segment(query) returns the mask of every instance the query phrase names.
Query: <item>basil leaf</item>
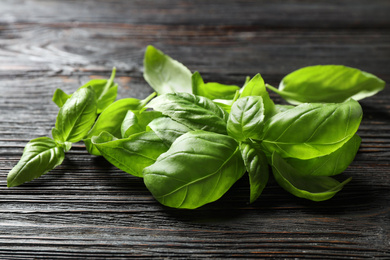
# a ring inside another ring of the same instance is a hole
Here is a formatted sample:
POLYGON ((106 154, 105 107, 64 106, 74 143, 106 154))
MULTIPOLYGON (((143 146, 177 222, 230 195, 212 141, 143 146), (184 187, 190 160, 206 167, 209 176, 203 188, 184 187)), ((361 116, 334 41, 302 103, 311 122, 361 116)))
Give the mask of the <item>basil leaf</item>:
POLYGON ((283 112, 295 107, 296 106, 290 105, 283 105, 277 104, 275 105, 275 109, 276 113, 275 114, 283 112))
POLYGON ((51 170, 62 163, 63 159, 64 161, 65 154, 63 149, 57 146, 56 142, 52 139, 48 137, 42 137, 31 140, 24 149, 23 155, 20 160, 14 168, 8 173, 7 180, 7 186, 12 187, 17 186, 37 178, 51 170))
POLYGON ((154 132, 155 132, 158 137, 167 145, 170 146, 177 138, 186 133, 197 129, 192 129, 168 117, 161 117, 156 119, 155 119, 149 123, 148 127, 154 132))
POLYGON ((232 112, 231 111, 231 107, 236 100, 238 100, 238 99, 240 95, 239 91, 237 91, 233 99, 214 99, 213 102, 217 105, 223 109, 228 113, 232 112))
POLYGON ((339 149, 328 155, 307 160, 302 160, 294 158, 285 158, 286 162, 296 169, 300 175, 325 176, 331 176, 339 174, 343 172, 352 162, 359 148, 361 142, 361 138, 356 134, 339 149))
POLYGON ((316 103, 310 104, 303 104, 276 115, 269 120, 265 122, 262 146, 270 152, 276 151, 283 157, 290 157, 302 159, 309 159, 329 154, 338 149, 354 135, 358 128, 362 118, 362 109, 358 102, 351 99, 347 102, 334 104, 320 104, 316 103))
POLYGON ((385 86, 385 82, 374 75, 354 68, 338 65, 316 65, 302 68, 291 73, 284 77, 280 84, 279 89, 276 89, 271 86, 269 88, 279 94, 290 103, 295 104, 306 102, 328 102, 330 103, 343 102, 351 98, 358 100, 371 96, 382 90, 385 86))
POLYGON ((240 87, 233 85, 226 85, 214 82, 210 82, 205 84, 199 72, 195 72, 192 76, 192 93, 196 95, 202 96, 211 99, 233 99, 235 95, 236 91, 240 90, 240 87))
POLYGON ((101 114, 98 118, 93 126, 83 140, 89 153, 93 155, 99 156, 101 154, 97 149, 92 143, 91 138, 98 135, 102 132, 105 131, 109 133, 118 138, 122 137, 121 136, 121 125, 129 109, 140 109, 141 100, 133 98, 127 98, 125 99, 121 99, 113 103, 106 108, 101 114))
POLYGON ((65 103, 65 102, 72 96, 67 94, 62 90, 57 88, 53 95, 52 101, 59 107, 61 108, 65 103))
POLYGON ((134 134, 146 131, 149 124, 151 122, 155 119, 162 117, 162 113, 157 111, 142 111, 144 112, 136 111, 128 111, 125 118, 122 123, 121 128, 122 138, 126 138, 134 134))
POLYGON ((160 156, 154 164, 144 169, 144 182, 155 198, 164 205, 176 208, 187 208, 192 209, 214 201, 218 199, 244 174, 245 170, 237 143, 234 139, 228 136, 210 132, 200 131, 194 131, 185 134, 178 138, 172 145, 168 151, 160 156))
POLYGON ((260 139, 262 134, 264 115, 264 106, 262 97, 258 96, 248 96, 239 99, 233 104, 229 116, 227 124, 227 130, 229 135, 233 137, 238 141, 242 141, 249 138, 260 139))
POLYGON ((144 60, 144 72, 143 74, 144 78, 155 91, 159 94, 169 93, 176 92, 183 92, 192 93, 192 87, 191 78, 192 74, 190 70, 181 63, 164 54, 164 53, 152 46, 148 46, 145 53, 144 60))
MULTIPOLYGON (((99 114, 108 106, 115 101, 117 95, 117 91, 118 85, 113 82, 116 72, 116 68, 113 68, 111 76, 109 80, 105 79, 94 79, 88 82, 79 88, 79 89, 83 88, 90 87, 94 90, 96 98, 97 106, 97 113, 99 114)), ((60 109, 65 103, 72 95, 68 95, 60 89, 57 89, 54 94, 52 99, 57 105, 60 109)))
POLYGON ((250 186, 250 203, 252 203, 257 200, 257 199, 261 194, 267 183, 269 178, 269 172, 267 160, 266 155, 259 149, 249 142, 240 142, 240 149, 243 160, 247 171, 249 176, 250 186))
POLYGON ((165 115, 170 117, 174 120, 192 129, 204 130, 223 134, 227 134, 226 127, 226 123, 228 116, 227 112, 207 98, 186 93, 172 93, 161 95, 152 100, 147 106, 161 112, 165 115))
POLYGON ((305 198, 314 201, 323 201, 331 198, 338 192, 343 188, 343 186, 351 180, 350 178, 341 183, 334 179, 330 177, 324 176, 302 176, 290 165, 280 156, 274 152, 272 156, 272 163, 273 173, 275 178, 279 185, 287 191, 294 195, 298 197, 305 198))
POLYGON ((104 157, 105 159, 118 168, 132 175, 139 177, 143 177, 142 170, 146 167, 154 163, 158 156, 168 150, 168 148, 154 132, 145 132, 136 134, 124 139, 117 139, 107 132, 103 132, 98 136, 92 137, 92 142, 104 157))
POLYGON ((265 86, 264 81, 260 74, 256 74, 249 82, 247 82, 241 90, 240 97, 254 96, 258 96, 262 97, 265 111, 264 112, 266 120, 275 114, 276 114, 274 102, 271 99, 267 91, 265 86))

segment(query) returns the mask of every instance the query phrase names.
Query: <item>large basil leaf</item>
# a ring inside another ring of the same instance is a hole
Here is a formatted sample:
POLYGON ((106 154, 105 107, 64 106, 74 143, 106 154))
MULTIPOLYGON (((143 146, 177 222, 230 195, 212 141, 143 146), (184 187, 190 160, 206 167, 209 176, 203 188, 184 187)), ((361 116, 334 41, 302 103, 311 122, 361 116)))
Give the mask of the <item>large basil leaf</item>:
POLYGON ((321 201, 326 200, 331 198, 338 192, 343 188, 343 186, 351 180, 350 178, 341 183, 334 179, 330 177, 324 176, 302 176, 290 165, 280 156, 276 153, 273 153, 272 158, 272 163, 273 173, 275 178, 279 185, 287 191, 294 195, 298 197, 304 198, 315 201, 321 201))
POLYGON ((234 98, 236 91, 240 90, 240 87, 233 85, 226 85, 214 82, 204 83, 204 82, 199 72, 195 72, 192 76, 192 90, 193 94, 206 97, 213 100, 214 99, 225 99, 229 100, 234 98))
MULTIPOLYGON (((113 67, 112 73, 110 79, 94 79, 88 82, 79 88, 79 89, 83 88, 90 87, 94 90, 96 98, 97 106, 97 113, 99 114, 112 103, 116 100, 117 92, 118 85, 113 81, 117 70, 113 67)), ((65 103, 72 95, 69 95, 60 89, 57 89, 54 94, 52 99, 57 105, 60 109, 65 103)))
POLYGON ((240 149, 243 160, 247 171, 249 176, 250 186, 250 203, 253 203, 260 196, 268 181, 269 177, 269 172, 267 160, 266 156, 263 152, 250 142, 240 142, 240 149))
POLYGON ((260 74, 256 74, 251 80, 247 82, 241 90, 240 97, 254 96, 258 96, 262 97, 265 111, 264 110, 265 119, 267 119, 275 114, 276 114, 275 108, 275 104, 274 103, 270 97, 266 89, 264 81, 260 74))
POLYGON ((95 136, 92 138, 92 142, 104 157, 106 159, 112 164, 118 168, 128 173, 138 177, 142 177, 142 170, 146 167, 154 163, 158 156, 168 150, 168 148, 154 132, 145 132, 136 134, 124 139, 118 139, 106 132, 102 132, 99 136, 95 136))
POLYGON ((181 63, 164 54, 164 53, 152 46, 148 46, 145 53, 144 60, 144 72, 143 74, 144 78, 155 91, 159 94, 169 93, 176 92, 183 92, 192 93, 192 87, 191 78, 192 74, 190 70, 181 63))
POLYGON ((141 100, 133 98, 127 98, 125 99, 121 99, 113 103, 106 108, 101 114, 93 126, 83 140, 89 153, 95 155, 100 155, 100 153, 95 146, 91 143, 91 138, 98 135, 102 132, 105 131, 111 134, 117 138, 121 138, 121 125, 128 111, 132 109, 139 109, 141 102, 141 100))
POLYGON ((258 96, 248 96, 239 99, 233 104, 229 116, 227 124, 227 130, 229 135, 233 137, 238 141, 242 141, 249 138, 260 139, 264 123, 264 106, 262 97, 258 96))
POLYGON ((217 105, 207 98, 186 93, 170 93, 168 94, 160 95, 151 101, 147 106, 161 112, 165 115, 170 117, 174 120, 192 129, 204 130, 223 134, 227 134, 226 127, 226 122, 228 117, 228 113, 217 105))
POLYGON ((300 175, 325 176, 331 176, 336 175, 341 173, 350 165, 354 158, 359 148, 361 141, 361 139, 356 133, 350 140, 345 143, 342 147, 328 155, 307 160, 302 160, 294 158, 285 158, 286 162, 296 169, 300 175))
POLYGON ((121 134, 122 138, 126 138, 134 134, 146 131, 146 129, 149 123, 153 121, 153 120, 162 116, 162 113, 157 111, 130 111, 132 110, 128 111, 122 123, 121 128, 121 134))
POLYGON ((42 137, 31 140, 24 149, 23 155, 20 160, 17 164, 9 173, 7 177, 7 186, 10 187, 17 186, 24 183, 32 180, 39 177, 44 174, 53 169, 57 166, 61 164, 64 159, 65 155, 64 150, 58 146, 54 140, 48 137, 42 137))
POLYGON ((192 209, 214 201, 220 198, 245 172, 245 167, 242 161, 238 145, 234 139, 228 136, 210 132, 200 131, 194 131, 185 134, 178 138, 172 145, 168 151, 160 156, 154 164, 144 169, 144 181, 147 187, 158 201, 164 205, 176 208, 187 208, 192 209))
POLYGON ((275 89, 271 85, 270 89, 281 95, 284 99, 293 104, 297 104, 307 102, 326 102, 330 103, 343 102, 351 98, 358 100, 371 96, 382 90, 385 86, 385 82, 372 74, 354 68, 338 65, 316 65, 302 68, 291 73, 284 77, 280 84, 279 89, 275 89))
POLYGON ((184 134, 191 131, 196 130, 197 129, 192 129, 168 117, 162 117, 155 119, 149 123, 148 127, 154 131, 161 140, 169 146, 179 137, 184 134))
POLYGON ((53 134, 54 140, 60 143, 69 142, 77 142, 81 140, 88 132, 94 123, 97 116, 96 109, 96 104, 95 93, 91 87, 86 87, 78 90, 72 95, 60 109, 58 114, 54 132, 56 132, 55 137, 53 134))
POLYGON ((303 104, 276 115, 269 120, 265 122, 262 146, 270 152, 276 151, 283 157, 290 157, 302 159, 309 159, 329 154, 338 149, 354 135, 358 128, 362 118, 362 109, 358 102, 351 99, 347 102, 334 104, 320 104, 316 103, 310 104, 303 104))

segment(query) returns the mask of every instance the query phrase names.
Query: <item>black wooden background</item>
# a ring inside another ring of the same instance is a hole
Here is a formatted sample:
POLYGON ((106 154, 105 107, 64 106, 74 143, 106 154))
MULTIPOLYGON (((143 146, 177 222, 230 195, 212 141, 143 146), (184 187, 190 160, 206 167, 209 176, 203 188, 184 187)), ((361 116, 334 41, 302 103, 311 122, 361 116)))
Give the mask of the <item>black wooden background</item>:
MULTIPOLYGON (((102 158, 90 156, 85 150, 83 143, 77 143, 67 155, 63 165, 38 179, 16 188, 6 188, 6 175, 19 159, 25 145, 30 139, 50 135, 58 110, 50 98, 57 87, 70 93, 92 78, 108 77, 113 66, 118 68, 119 98, 131 97, 142 98, 153 92, 142 77, 142 62, 145 46, 152 44, 186 65, 193 71, 200 71, 206 80, 241 85, 246 77, 261 73, 267 82, 276 86, 285 74, 301 67, 316 64, 341 64, 359 68, 390 82, 390 4, 389 0, 305 1, 205 0, 197 1, 173 0, 149 1, 89 1, 1 0, 0 5, 0 259, 47 258, 151 258, 203 258, 286 258, 337 259, 390 258, 390 87, 375 96, 361 101, 365 116, 358 132, 363 140, 356 159, 340 177, 344 179, 351 176, 353 180, 331 200, 319 203, 299 199, 287 193, 271 180, 260 199, 253 204, 248 204, 249 194, 248 178, 244 177, 220 200, 196 210, 177 210, 165 207, 156 202, 144 186, 142 179, 133 177, 113 167, 102 158)), ((278 102, 283 102, 276 95, 270 94, 278 102)))

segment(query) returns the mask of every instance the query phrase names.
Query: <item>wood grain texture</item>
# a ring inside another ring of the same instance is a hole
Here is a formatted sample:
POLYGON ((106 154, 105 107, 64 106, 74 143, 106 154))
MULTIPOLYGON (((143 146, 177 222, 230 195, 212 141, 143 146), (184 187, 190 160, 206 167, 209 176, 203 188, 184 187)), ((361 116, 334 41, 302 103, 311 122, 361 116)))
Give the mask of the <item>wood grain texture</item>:
MULTIPOLYGON (((304 200, 291 196, 271 180, 258 201, 249 205, 248 177, 242 177, 221 200, 196 210, 177 210, 164 207, 154 200, 141 179, 133 177, 117 169, 101 158, 88 155, 82 142, 74 145, 61 166, 38 179, 15 188, 6 189, 6 176, 19 159, 26 143, 33 138, 50 135, 58 110, 50 98, 57 87, 71 93, 91 78, 108 77, 113 66, 118 68, 119 98, 131 97, 144 98, 153 91, 142 78, 142 60, 146 45, 152 44, 186 65, 193 71, 200 71, 206 80, 241 85, 246 77, 260 72, 268 83, 276 86, 284 75, 301 67, 316 64, 342 64, 366 70, 389 82, 390 35, 389 2, 385 1, 283 1, 81 1, 7 0, 0 3, 0 259, 97 259, 152 258, 284 258, 337 259, 390 258, 390 91, 388 87, 378 95, 361 101, 364 117, 358 133, 362 138, 362 144, 355 160, 338 179, 354 178, 345 188, 331 200, 319 203, 304 200)), ((272 92, 271 97, 278 103, 284 102, 272 92)))

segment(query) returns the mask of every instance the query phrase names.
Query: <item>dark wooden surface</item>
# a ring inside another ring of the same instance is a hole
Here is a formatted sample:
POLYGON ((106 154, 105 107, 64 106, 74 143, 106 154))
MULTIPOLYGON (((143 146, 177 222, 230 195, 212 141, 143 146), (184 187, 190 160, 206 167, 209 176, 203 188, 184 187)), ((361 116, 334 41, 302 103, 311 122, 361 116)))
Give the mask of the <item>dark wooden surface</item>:
MULTIPOLYGON (((304 66, 316 64, 342 64, 366 70, 390 83, 390 4, 389 0, 309 1, 186 1, 182 0, 168 1, 81 1, 6 0, 0 2, 0 259, 110 258, 186 258, 286 258, 335 259, 390 258, 390 91, 388 87, 378 95, 361 101, 364 117, 359 132, 363 140, 356 159, 340 178, 354 178, 339 194, 329 201, 316 203, 293 197, 271 180, 260 199, 253 204, 248 204, 249 193, 248 178, 244 177, 220 200, 196 210, 177 210, 164 207, 157 203, 144 186, 142 179, 133 177, 111 166, 101 158, 88 155, 82 143, 77 143, 67 155, 63 165, 42 177, 20 187, 6 188, 6 174, 18 161, 25 145, 30 139, 50 135, 58 109, 50 100, 54 90, 59 87, 69 93, 93 77, 108 77, 113 66, 118 68, 119 98, 132 97, 143 98, 152 92, 142 77, 142 60, 145 47, 151 43, 185 64, 192 70, 199 70, 206 79, 231 84, 242 84, 245 77, 260 72, 268 83, 276 85, 285 74, 304 66)), ((271 95, 278 102, 283 102, 275 94, 271 95)))

